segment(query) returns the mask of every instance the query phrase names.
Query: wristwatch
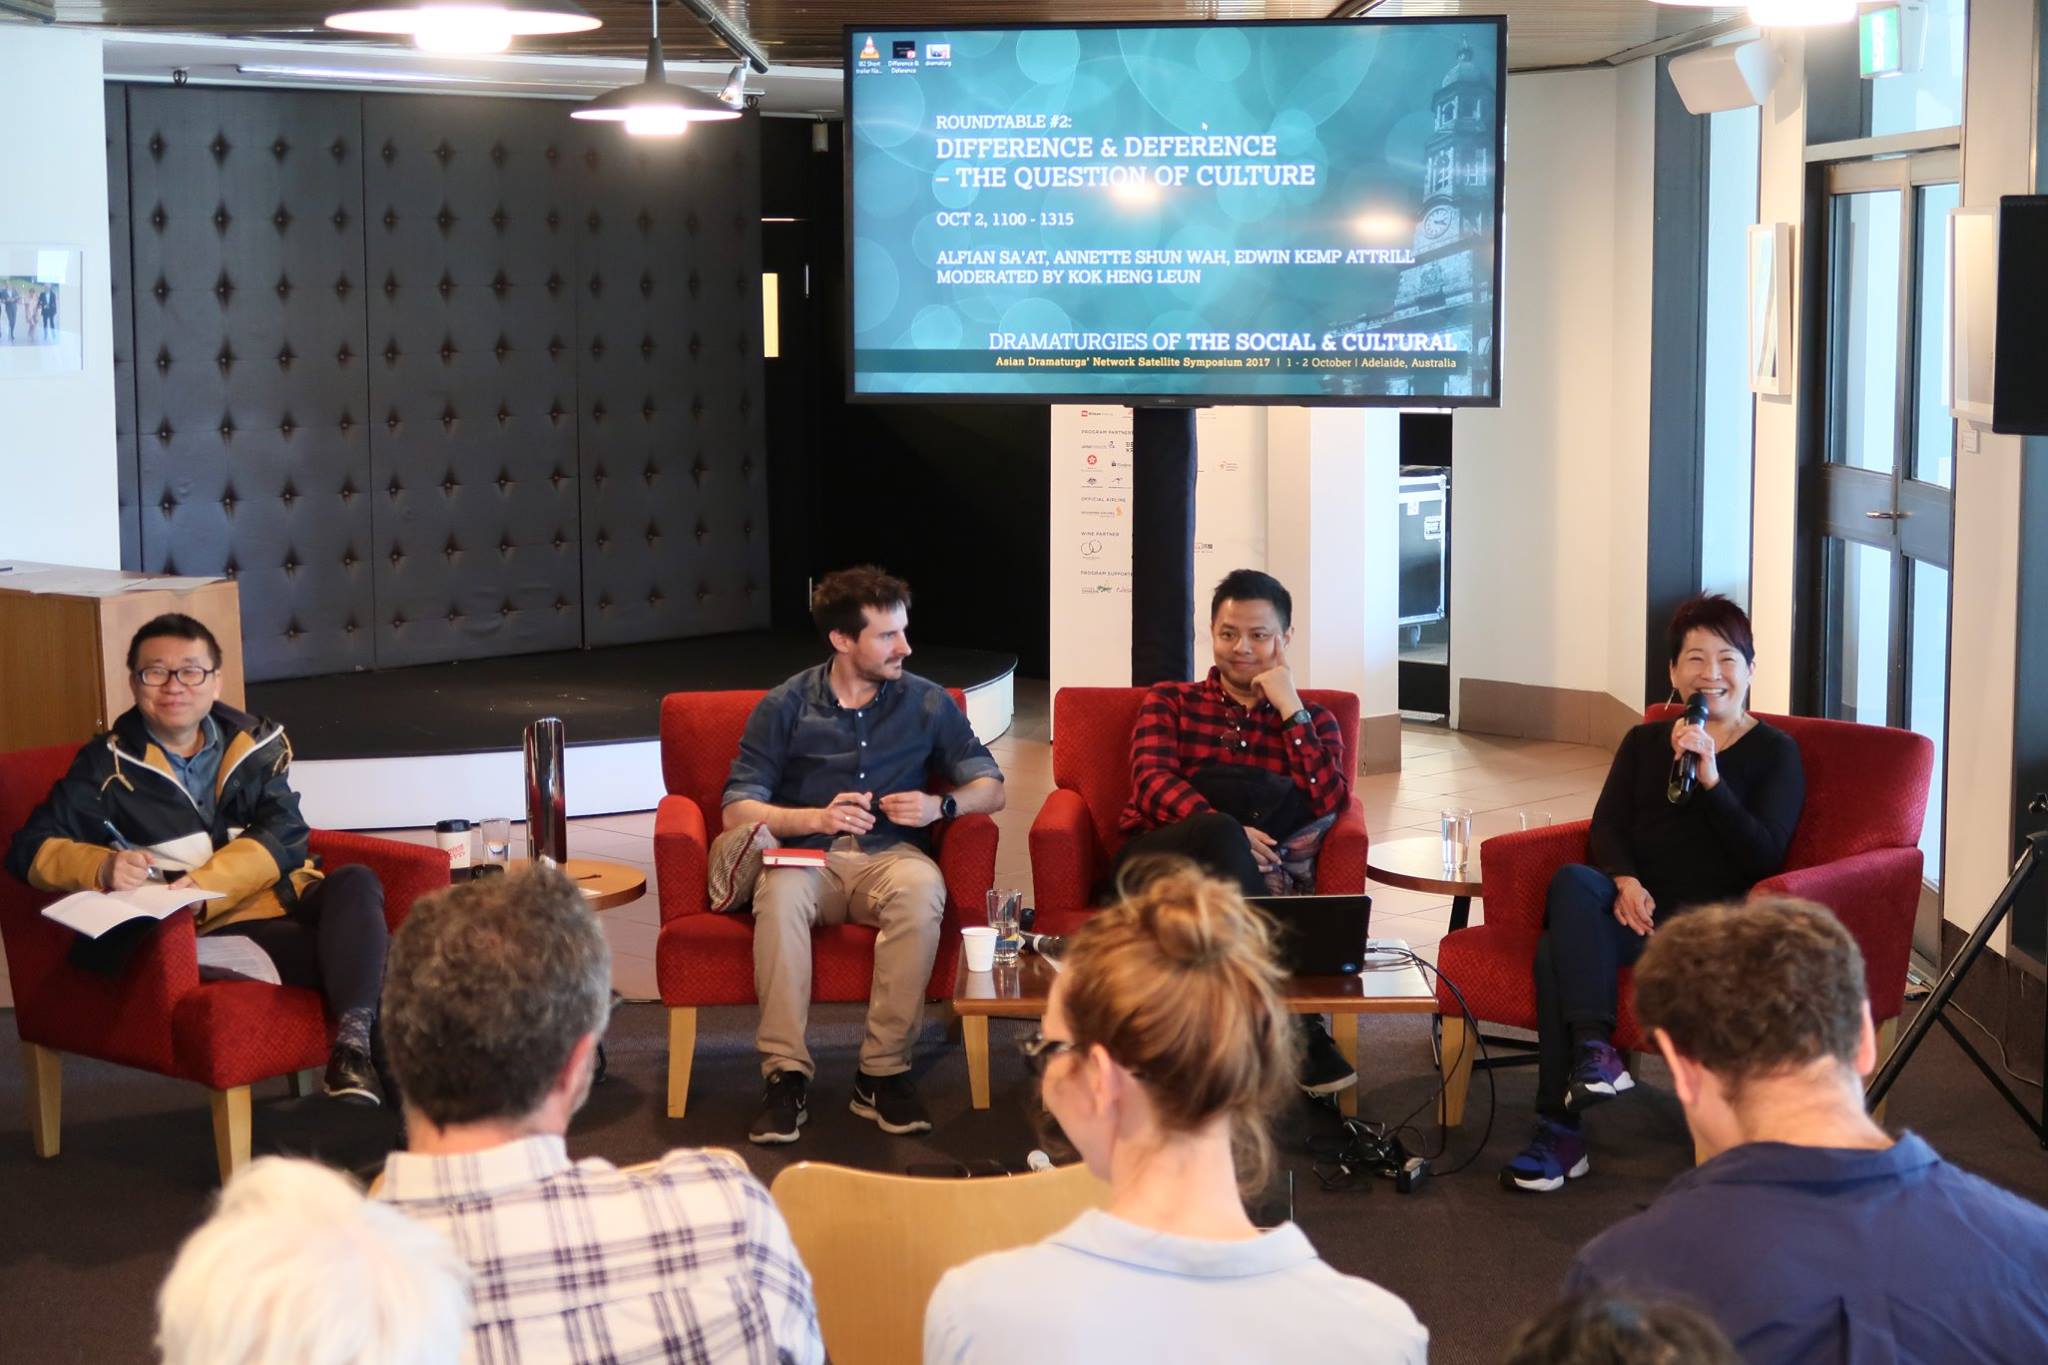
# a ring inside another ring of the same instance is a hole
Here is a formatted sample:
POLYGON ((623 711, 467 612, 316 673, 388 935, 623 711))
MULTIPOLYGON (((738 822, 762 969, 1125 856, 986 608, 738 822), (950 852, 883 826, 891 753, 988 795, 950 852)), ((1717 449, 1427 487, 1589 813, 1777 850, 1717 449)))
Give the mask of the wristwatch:
POLYGON ((1311 721, 1311 712, 1304 706, 1295 712, 1286 721, 1287 726, 1306 725, 1311 721))
POLYGON ((947 820, 956 818, 958 811, 957 802, 954 796, 950 794, 942 795, 941 806, 941 818, 947 820))

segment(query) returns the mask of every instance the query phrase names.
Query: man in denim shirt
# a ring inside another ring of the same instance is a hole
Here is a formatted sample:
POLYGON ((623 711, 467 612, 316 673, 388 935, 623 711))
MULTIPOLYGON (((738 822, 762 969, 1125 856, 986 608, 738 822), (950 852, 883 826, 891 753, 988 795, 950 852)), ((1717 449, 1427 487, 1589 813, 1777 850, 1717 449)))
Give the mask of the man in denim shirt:
POLYGON ((870 565, 828 574, 813 594, 812 617, 834 652, 830 660, 795 676, 766 695, 750 715, 721 803, 725 828, 764 822, 783 845, 829 849, 824 868, 765 868, 753 895, 755 979, 761 1013, 757 1037, 767 1092, 749 1136, 756 1143, 793 1143, 807 1115, 807 1088, 815 1066, 804 1042, 811 988, 812 927, 847 922, 878 928, 871 996, 850 1109, 895 1135, 928 1131, 932 1125, 907 1076, 939 937, 947 889, 930 852, 932 824, 962 814, 997 812, 1005 804, 1002 772, 944 689, 906 670, 908 585, 870 565), (944 797, 924 790, 934 775, 954 785, 944 797))
POLYGON ((1672 1183, 1653 1206, 1588 1243, 1571 1266, 1566 1288, 1688 1296, 1716 1320, 1749 1365, 1897 1365, 1901 1362, 2039 1360, 2048 1347, 2048 1212, 1942 1160, 1926 1142, 1909 1132, 1893 1139, 1865 1114, 1859 1078, 1875 1064, 1876 1047, 1858 946, 1830 911, 1811 903, 1781 899, 1695 910, 1659 925, 1636 970, 1637 1013, 1668 1061, 1701 1164, 1672 1183))

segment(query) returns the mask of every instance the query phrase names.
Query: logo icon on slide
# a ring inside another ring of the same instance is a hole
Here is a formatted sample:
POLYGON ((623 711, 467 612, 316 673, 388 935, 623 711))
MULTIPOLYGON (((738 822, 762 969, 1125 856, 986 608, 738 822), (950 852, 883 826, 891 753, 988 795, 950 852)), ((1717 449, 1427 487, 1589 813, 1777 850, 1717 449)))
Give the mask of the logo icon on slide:
POLYGON ((897 40, 892 43, 892 59, 898 61, 916 61, 916 43, 911 40, 897 40))
POLYGON ((872 35, 864 38, 864 43, 859 55, 859 59, 871 61, 879 60, 880 54, 872 35))

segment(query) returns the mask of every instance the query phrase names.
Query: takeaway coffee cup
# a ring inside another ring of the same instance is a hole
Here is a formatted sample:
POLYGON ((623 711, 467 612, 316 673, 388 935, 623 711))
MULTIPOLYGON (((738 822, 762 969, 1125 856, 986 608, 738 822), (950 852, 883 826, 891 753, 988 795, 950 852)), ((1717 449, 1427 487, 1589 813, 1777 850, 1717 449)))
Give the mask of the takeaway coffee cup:
POLYGON ((989 972, 993 966, 996 943, 996 930, 986 926, 967 926, 962 929, 962 941, 967 969, 971 972, 989 972))
POLYGON ((461 871, 471 867, 471 822, 466 819, 450 819, 437 822, 435 829, 436 844, 449 855, 451 871, 461 871))

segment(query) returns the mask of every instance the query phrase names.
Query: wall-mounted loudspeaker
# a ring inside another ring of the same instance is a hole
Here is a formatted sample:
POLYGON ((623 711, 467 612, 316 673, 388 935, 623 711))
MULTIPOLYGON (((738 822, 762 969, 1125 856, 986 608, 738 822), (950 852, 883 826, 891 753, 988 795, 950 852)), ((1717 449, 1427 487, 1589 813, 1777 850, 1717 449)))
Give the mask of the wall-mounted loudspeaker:
POLYGON ((1673 84, 1688 111, 1696 115, 1762 105, 1782 69, 1781 61, 1765 39, 1701 48, 1672 59, 1668 68, 1673 84))
POLYGON ((2042 378, 2048 371, 2048 312, 2042 309, 2041 300, 2048 295, 2048 195, 2004 196, 2000 201, 1992 415, 1994 432, 2030 435, 2048 435, 2048 385, 2042 378))

